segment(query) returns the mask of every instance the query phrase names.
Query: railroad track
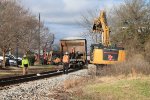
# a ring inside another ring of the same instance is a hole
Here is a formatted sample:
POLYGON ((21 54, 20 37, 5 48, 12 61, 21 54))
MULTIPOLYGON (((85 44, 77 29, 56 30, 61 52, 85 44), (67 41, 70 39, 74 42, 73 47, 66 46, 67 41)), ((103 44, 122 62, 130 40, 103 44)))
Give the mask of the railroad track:
MULTIPOLYGON (((0 79, 0 87, 2 87, 12 85, 21 83, 26 82, 37 80, 50 77, 61 75, 63 74, 63 70, 62 69, 60 70, 50 71, 36 74, 32 74, 19 76, 4 78, 0 79)), ((70 68, 68 72, 70 73, 78 70, 71 69, 70 68)))

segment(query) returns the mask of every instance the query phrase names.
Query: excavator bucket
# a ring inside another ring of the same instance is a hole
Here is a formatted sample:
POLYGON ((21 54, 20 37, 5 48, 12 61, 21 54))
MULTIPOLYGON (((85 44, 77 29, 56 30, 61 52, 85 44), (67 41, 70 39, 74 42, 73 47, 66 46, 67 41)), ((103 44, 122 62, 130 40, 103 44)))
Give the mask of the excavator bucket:
POLYGON ((102 31, 102 26, 100 22, 97 22, 93 24, 93 31, 99 31, 97 32, 102 31))
POLYGON ((94 22, 93 27, 93 31, 96 31, 97 27, 96 29, 96 24, 94 22))

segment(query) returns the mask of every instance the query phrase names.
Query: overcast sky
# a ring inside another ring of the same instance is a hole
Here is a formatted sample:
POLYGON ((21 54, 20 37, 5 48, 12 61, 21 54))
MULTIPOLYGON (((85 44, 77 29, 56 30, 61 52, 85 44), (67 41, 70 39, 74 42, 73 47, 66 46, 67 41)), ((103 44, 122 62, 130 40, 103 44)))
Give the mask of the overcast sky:
POLYGON ((84 31, 78 24, 77 26, 77 21, 79 21, 81 17, 81 14, 84 14, 87 10, 96 9, 109 9, 113 7, 113 5, 119 4, 124 0, 21 0, 23 5, 26 7, 24 8, 29 8, 32 13, 37 16, 38 16, 38 13, 41 13, 41 19, 44 23, 50 30, 52 33, 56 33, 55 34, 56 41, 65 37, 75 36, 79 36, 81 35, 80 33, 84 31))

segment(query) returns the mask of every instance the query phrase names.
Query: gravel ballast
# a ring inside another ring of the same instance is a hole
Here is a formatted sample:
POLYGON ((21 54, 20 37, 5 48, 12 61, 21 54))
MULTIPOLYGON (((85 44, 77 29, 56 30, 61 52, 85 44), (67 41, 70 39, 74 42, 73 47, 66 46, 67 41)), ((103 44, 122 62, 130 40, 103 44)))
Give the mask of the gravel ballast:
POLYGON ((80 70, 76 72, 71 73, 67 75, 63 75, 56 77, 44 79, 30 82, 24 83, 21 84, 17 86, 18 85, 15 85, 10 88, 4 90, 0 90, 0 100, 54 100, 54 98, 51 98, 50 95, 53 95, 53 90, 58 89, 63 89, 63 85, 66 80, 79 79, 82 77, 88 77, 88 70, 86 69, 82 69, 84 70, 80 70))

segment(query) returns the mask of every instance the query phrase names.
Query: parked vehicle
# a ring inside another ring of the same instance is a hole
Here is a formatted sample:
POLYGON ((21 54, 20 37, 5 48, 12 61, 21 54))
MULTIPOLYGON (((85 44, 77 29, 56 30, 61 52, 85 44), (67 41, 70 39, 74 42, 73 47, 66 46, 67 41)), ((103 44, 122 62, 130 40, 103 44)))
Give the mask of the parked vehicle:
MULTIPOLYGON (((7 66, 11 66, 9 65, 14 66, 15 66, 16 62, 15 60, 11 60, 7 57, 5 57, 5 65, 7 66)), ((3 62, 3 56, 0 56, 1 66, 3 62)))
MULTIPOLYGON (((11 55, 6 55, 5 58, 6 60, 5 65, 8 66, 16 66, 17 64, 17 58, 15 56, 11 55)), ((18 65, 22 65, 21 64, 22 59, 20 58, 18 58, 18 65)), ((0 61, 1 65, 0 63, 1 66, 3 61, 3 56, 0 56, 0 61)))
POLYGON ((2 60, 0 58, 0 66, 2 66, 2 60))
POLYGON ((8 62, 12 63, 9 65, 13 65, 14 62, 15 65, 13 66, 17 65, 18 62, 18 65, 21 65, 22 59, 21 57, 18 57, 18 59, 13 55, 6 55, 6 57, 8 57, 10 61, 8 62), (16 61, 16 65, 15 62, 14 61, 16 61))

